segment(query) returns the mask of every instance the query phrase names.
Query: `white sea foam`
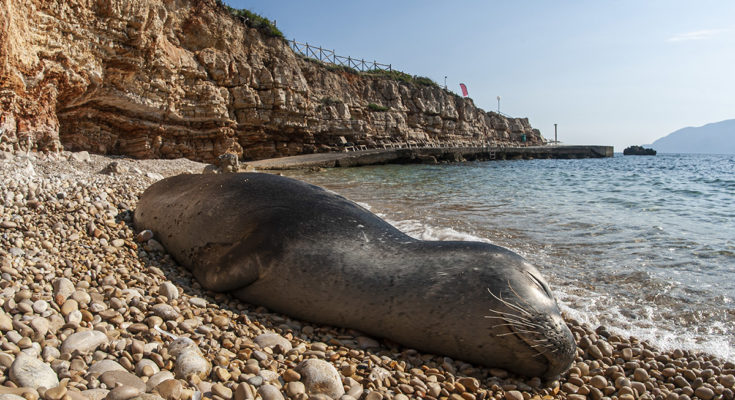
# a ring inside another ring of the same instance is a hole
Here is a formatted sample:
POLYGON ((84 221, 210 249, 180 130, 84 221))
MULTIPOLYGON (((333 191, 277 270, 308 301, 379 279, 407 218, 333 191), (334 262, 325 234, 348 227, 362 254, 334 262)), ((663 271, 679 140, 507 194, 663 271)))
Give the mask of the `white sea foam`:
POLYGON ((452 228, 442 227, 435 227, 427 225, 418 220, 407 220, 395 221, 382 217, 389 223, 406 234, 416 239, 423 240, 446 241, 476 241, 488 243, 492 243, 489 239, 476 236, 471 234, 458 231, 452 228))
MULTIPOLYGON (((582 296, 555 289, 561 311, 571 318, 594 328, 605 324, 609 331, 624 337, 630 336, 647 341, 663 351, 678 349, 709 353, 730 361, 735 361, 735 353, 727 338, 714 334, 684 333, 674 332, 660 326, 655 322, 654 307, 644 307, 644 313, 637 315, 637 320, 632 320, 616 305, 616 301, 603 294, 598 293, 574 287, 575 292, 584 292, 582 296), (599 315, 605 315, 605 320, 599 319, 599 315)), ((403 220, 392 220, 384 215, 379 216, 403 232, 415 239, 449 241, 459 240, 492 243, 490 239, 459 231, 452 228, 431 226, 415 219, 403 220)), ((367 209, 371 208, 367 203, 358 203, 367 209)), ((711 329, 717 330, 716 322, 711 329)), ((725 331, 724 327, 719 327, 721 331, 725 331)), ((517 248, 512 251, 520 252, 517 248)))

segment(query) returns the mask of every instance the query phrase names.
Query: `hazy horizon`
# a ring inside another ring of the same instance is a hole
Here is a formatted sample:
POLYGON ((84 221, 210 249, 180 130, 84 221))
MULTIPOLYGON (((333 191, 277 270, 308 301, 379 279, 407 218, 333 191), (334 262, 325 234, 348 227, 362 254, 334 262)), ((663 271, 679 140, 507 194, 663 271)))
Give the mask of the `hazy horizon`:
POLYGON ((320 2, 225 0, 231 7, 248 9, 275 21, 286 38, 334 49, 339 54, 393 65, 394 69, 420 76, 427 76, 443 86, 445 75, 448 88, 459 94, 459 83, 465 83, 476 105, 486 110, 497 110, 497 96, 501 96, 500 111, 516 117, 525 117, 549 139, 554 138, 554 122, 559 125, 559 140, 568 144, 595 144, 614 145, 617 152, 629 145, 650 143, 676 130, 735 118, 735 73, 735 2, 721 1, 686 2, 682 1, 610 2, 516 3, 414 1, 392 2, 379 0, 369 4, 329 0, 320 2))

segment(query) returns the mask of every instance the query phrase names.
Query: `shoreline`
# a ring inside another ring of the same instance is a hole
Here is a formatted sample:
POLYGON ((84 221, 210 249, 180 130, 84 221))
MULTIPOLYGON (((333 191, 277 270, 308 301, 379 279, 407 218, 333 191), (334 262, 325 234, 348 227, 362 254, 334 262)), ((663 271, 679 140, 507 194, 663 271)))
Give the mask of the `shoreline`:
POLYGON ((277 170, 346 167, 352 167, 383 164, 400 164, 419 163, 436 164, 446 162, 478 161, 497 160, 550 158, 559 159, 596 158, 613 157, 613 146, 598 146, 570 145, 568 146, 538 146, 516 147, 512 146, 498 147, 427 147, 374 149, 327 153, 320 153, 242 162, 243 166, 249 166, 259 170, 277 170))
POLYGON ((0 394, 15 392, 33 398, 77 400, 98 399, 107 384, 93 369, 102 361, 111 360, 146 384, 165 371, 175 372, 180 363, 170 352, 172 338, 154 328, 157 324, 168 334, 191 337, 213 370, 196 378, 169 379, 169 383, 145 389, 143 398, 190 399, 199 391, 206 397, 219 400, 273 397, 271 386, 287 398, 306 398, 306 373, 296 368, 307 357, 328 361, 338 373, 338 385, 353 398, 381 399, 414 397, 468 399, 601 398, 733 399, 735 364, 711 356, 678 350, 662 351, 636 339, 617 336, 603 327, 591 328, 565 316, 579 346, 577 359, 571 369, 555 382, 515 377, 502 370, 486 368, 412 350, 349 330, 309 324, 241 302, 227 295, 203 291, 187 271, 177 266, 154 241, 142 241, 130 224, 137 199, 144 189, 158 179, 184 172, 199 173, 208 165, 187 160, 139 160, 91 155, 72 162, 73 153, 16 155, 0 161, 0 216, 0 245, 2 306, 0 313, 0 373, 3 385, 0 394), (38 355, 64 388, 50 391, 14 390, 7 386, 19 379, 9 377, 12 361, 20 351, 38 355), (95 330, 104 334, 92 351, 62 352, 72 334, 95 330), (64 293, 53 282, 63 277, 73 285, 64 293), (261 339, 265 332, 276 332, 270 343, 261 339))

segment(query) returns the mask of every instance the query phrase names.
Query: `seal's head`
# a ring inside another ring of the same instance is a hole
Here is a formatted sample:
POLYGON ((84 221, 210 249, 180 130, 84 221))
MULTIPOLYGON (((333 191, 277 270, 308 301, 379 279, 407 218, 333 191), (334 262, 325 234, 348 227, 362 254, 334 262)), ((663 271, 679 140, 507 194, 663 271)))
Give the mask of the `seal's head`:
POLYGON ((486 317, 491 323, 491 334, 498 338, 503 338, 511 342, 517 356, 515 371, 523 371, 524 375, 552 378, 566 371, 570 366, 576 354, 576 346, 574 337, 562 317, 557 303, 544 279, 532 265, 523 260, 519 268, 514 268, 506 274, 506 285, 495 285, 488 289, 491 306, 486 317))

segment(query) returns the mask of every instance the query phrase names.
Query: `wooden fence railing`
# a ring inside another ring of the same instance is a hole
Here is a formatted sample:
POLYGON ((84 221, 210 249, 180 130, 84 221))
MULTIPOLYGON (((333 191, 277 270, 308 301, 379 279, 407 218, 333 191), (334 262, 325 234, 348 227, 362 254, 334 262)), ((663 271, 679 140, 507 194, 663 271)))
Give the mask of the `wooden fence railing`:
POLYGON ((375 61, 370 62, 363 59, 358 59, 350 57, 346 57, 337 55, 334 50, 325 49, 320 46, 314 46, 307 43, 301 43, 294 40, 288 40, 289 45, 293 51, 308 58, 312 58, 324 62, 335 65, 349 67, 363 72, 371 70, 380 70, 392 72, 392 65, 379 63, 375 61))

